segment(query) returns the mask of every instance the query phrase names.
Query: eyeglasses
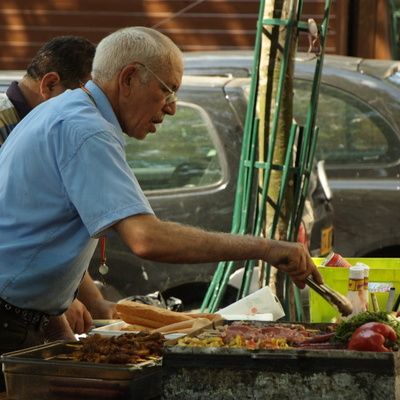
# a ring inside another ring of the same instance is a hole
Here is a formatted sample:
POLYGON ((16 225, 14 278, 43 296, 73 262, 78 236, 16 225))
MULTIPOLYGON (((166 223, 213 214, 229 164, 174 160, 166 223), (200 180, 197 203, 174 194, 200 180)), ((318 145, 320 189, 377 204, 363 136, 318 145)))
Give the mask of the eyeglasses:
POLYGON ((176 102, 177 102, 178 98, 175 91, 172 90, 161 78, 146 65, 139 62, 136 63, 142 66, 154 76, 157 80, 169 93, 165 99, 166 104, 170 104, 176 102))

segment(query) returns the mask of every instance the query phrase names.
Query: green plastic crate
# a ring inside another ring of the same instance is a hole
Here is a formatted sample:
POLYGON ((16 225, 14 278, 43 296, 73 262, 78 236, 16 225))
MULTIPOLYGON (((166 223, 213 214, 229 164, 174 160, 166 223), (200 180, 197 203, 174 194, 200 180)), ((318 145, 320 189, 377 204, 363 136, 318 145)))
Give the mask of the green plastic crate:
MULTIPOLYGON (((358 261, 364 263, 370 267, 369 274, 369 282, 391 282, 395 290, 395 300, 400 293, 400 258, 345 258, 351 265, 355 265, 358 261)), ((310 308, 310 322, 330 322, 339 316, 338 311, 319 295, 310 288, 309 294, 310 308)), ((341 267, 326 267, 322 266, 318 268, 323 277, 325 284, 346 296, 348 281, 349 269, 341 267)), ((388 293, 376 293, 377 298, 380 310, 385 311, 388 298, 388 293)), ((314 263, 319 267, 324 259, 322 258, 313 258, 314 263)), ((371 311, 371 299, 369 304, 371 311)))

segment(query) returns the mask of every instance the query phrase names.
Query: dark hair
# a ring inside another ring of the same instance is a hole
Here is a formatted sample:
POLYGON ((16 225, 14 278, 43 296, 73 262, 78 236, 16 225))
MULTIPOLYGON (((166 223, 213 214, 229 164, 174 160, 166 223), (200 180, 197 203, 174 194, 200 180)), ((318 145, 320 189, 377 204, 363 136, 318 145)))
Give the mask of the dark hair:
POLYGON ((91 72, 93 59, 95 52, 95 45, 83 37, 73 36, 60 36, 54 38, 42 46, 31 61, 27 68, 27 75, 36 80, 40 79, 46 74, 50 72, 58 72, 61 82, 66 88, 71 88, 77 86, 80 82, 85 80, 91 72))

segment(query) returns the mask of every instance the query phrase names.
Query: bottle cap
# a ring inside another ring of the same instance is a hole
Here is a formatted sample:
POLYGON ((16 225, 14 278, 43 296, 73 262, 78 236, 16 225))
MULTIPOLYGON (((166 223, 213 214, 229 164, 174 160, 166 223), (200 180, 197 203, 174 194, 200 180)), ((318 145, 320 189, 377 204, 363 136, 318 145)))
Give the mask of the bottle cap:
POLYGON ((350 267, 349 278, 352 279, 364 279, 364 267, 355 265, 355 266, 350 267))
POLYGON ((361 262, 357 262, 355 265, 355 266, 364 268, 364 277, 368 277, 369 275, 369 271, 370 267, 366 264, 361 262))

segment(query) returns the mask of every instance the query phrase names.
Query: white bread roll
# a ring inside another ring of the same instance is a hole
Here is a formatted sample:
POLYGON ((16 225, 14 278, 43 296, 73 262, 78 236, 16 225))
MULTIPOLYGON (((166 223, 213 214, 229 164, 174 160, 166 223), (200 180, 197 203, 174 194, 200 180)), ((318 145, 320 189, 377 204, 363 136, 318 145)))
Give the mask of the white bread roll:
POLYGON ((122 320, 128 323, 151 327, 152 328, 157 328, 179 322, 192 320, 193 318, 187 315, 165 309, 132 301, 127 300, 117 303, 116 309, 122 320))

